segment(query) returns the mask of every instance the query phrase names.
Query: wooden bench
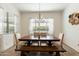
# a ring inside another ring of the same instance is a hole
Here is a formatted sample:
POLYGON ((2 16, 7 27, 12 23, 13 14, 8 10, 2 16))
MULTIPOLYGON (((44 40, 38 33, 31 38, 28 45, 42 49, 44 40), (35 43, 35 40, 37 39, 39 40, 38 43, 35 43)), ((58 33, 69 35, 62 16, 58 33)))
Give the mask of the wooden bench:
POLYGON ((60 56, 60 52, 66 52, 66 50, 62 48, 58 48, 55 46, 24 46, 26 45, 22 46, 18 49, 15 49, 15 51, 21 51, 21 56, 25 55, 24 54, 24 52, 56 52, 56 56, 60 56))

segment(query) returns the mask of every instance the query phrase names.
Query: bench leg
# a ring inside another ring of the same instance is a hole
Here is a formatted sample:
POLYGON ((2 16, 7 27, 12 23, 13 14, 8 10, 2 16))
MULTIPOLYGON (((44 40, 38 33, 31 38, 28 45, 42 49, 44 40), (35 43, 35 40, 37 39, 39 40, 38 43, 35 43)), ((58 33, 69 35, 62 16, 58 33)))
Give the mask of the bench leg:
POLYGON ((49 54, 53 54, 53 52, 49 52, 49 54))
POLYGON ((21 56, 25 56, 25 52, 21 51, 21 56))
POLYGON ((56 56, 60 56, 60 52, 56 52, 56 56))

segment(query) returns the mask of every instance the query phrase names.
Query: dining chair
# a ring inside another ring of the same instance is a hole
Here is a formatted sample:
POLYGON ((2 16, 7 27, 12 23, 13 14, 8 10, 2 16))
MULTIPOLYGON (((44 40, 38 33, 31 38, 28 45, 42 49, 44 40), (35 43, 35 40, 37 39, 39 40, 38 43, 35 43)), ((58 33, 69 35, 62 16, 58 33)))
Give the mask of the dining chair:
POLYGON ((33 41, 31 44, 31 46, 39 46, 39 42, 37 41, 33 41))
POLYGON ((22 41, 17 40, 21 37, 20 33, 13 33, 14 37, 15 41, 14 39, 14 44, 16 45, 16 49, 20 47, 20 46, 24 44, 24 42, 22 41))
POLYGON ((63 45, 64 33, 59 33, 58 39, 61 41, 55 42, 52 44, 56 46, 60 47, 58 46, 62 47, 63 47, 63 45))
POLYGON ((37 41, 32 41, 30 46, 39 46, 39 42, 37 41))
MULTIPOLYGON (((47 44, 48 46, 47 41, 41 41, 40 44, 42 46, 47 46, 47 44)), ((41 33, 40 36, 42 38, 47 37, 47 33, 41 33)))
MULTIPOLYGON (((34 46, 46 46, 46 44, 47 46, 46 41, 33 41, 31 45, 34 46)), ((39 40, 41 37, 46 37, 47 35, 47 33, 39 32, 34 32, 33 36, 34 35, 35 38, 36 36, 39 40)))

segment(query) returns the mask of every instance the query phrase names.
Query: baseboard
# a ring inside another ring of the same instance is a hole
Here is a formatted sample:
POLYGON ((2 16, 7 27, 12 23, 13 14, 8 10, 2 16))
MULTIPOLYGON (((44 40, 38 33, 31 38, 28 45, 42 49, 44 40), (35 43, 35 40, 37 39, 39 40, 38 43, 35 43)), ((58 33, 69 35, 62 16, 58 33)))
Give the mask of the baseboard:
POLYGON ((79 53, 79 51, 77 51, 65 43, 62 43, 72 49, 74 51, 79 53))

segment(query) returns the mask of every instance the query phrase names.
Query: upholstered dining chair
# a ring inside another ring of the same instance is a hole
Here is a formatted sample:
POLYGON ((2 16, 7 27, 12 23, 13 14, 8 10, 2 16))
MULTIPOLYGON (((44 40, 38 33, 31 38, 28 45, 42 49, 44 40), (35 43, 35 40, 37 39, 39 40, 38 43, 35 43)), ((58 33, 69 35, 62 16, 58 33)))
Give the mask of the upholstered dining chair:
MULTIPOLYGON (((33 37, 39 39, 39 37, 46 37, 46 34, 44 33, 34 32, 32 35, 33 37)), ((44 42, 36 41, 30 41, 30 45, 33 46, 40 46, 40 44, 44 45, 46 45, 46 43, 44 44, 44 42)), ((26 44, 28 43, 27 41, 26 44)))
MULTIPOLYGON (((47 41, 40 41, 40 46, 48 46, 47 41)), ((48 34, 46 33, 41 33, 40 37, 42 38, 47 37, 48 34)))
POLYGON ((16 48, 18 48, 25 43, 22 41, 17 40, 21 37, 20 33, 13 33, 14 37, 15 41, 14 39, 14 43, 16 46, 16 48))
MULTIPOLYGON (((43 46, 47 45, 46 42, 47 41, 33 41, 31 45, 36 46, 41 46, 39 45, 43 46)), ((41 37, 46 37, 48 35, 46 33, 40 32, 34 32, 34 37, 38 38, 39 40, 40 38, 41 37)))
MULTIPOLYGON (((31 46, 39 46, 39 42, 37 41, 31 41, 31 46)), ((35 38, 39 38, 38 37, 39 34, 35 32, 31 35, 35 38)))
POLYGON ((55 41, 53 45, 63 47, 63 45, 64 33, 59 33, 59 36, 58 37, 60 41, 56 42, 55 41))

